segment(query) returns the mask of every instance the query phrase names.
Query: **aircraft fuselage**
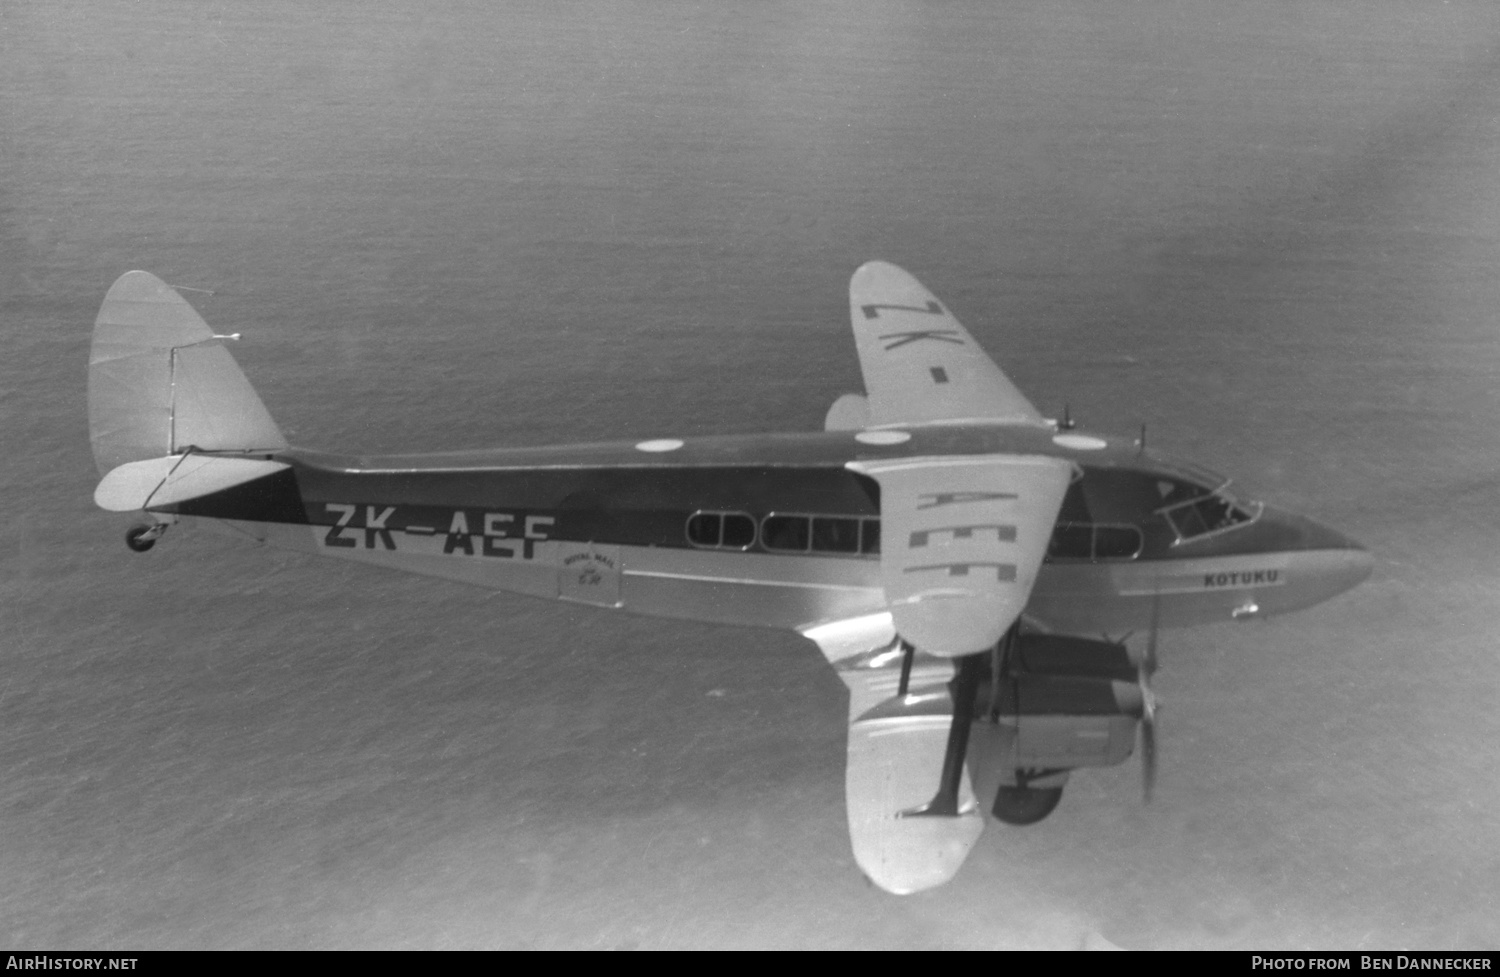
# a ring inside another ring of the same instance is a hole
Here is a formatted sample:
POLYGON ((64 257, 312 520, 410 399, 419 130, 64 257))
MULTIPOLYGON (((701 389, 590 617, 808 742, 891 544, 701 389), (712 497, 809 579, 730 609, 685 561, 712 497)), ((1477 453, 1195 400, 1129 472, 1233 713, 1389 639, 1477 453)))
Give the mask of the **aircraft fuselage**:
POLYGON ((262 455, 292 467, 256 481, 154 511, 192 521, 213 518, 265 543, 546 598, 558 598, 656 616, 793 629, 882 611, 879 484, 849 465, 893 458, 996 454, 1053 456, 1075 461, 1081 473, 1066 498, 1025 613, 1034 626, 1071 633, 1121 633, 1146 627, 1153 595, 1160 595, 1162 625, 1177 626, 1280 613, 1315 604, 1356 584, 1370 573, 1371 557, 1351 540, 1308 519, 1232 498, 1212 474, 1168 462, 1125 442, 1030 425, 941 425, 897 430, 701 438, 412 456, 346 457, 293 449, 262 455))

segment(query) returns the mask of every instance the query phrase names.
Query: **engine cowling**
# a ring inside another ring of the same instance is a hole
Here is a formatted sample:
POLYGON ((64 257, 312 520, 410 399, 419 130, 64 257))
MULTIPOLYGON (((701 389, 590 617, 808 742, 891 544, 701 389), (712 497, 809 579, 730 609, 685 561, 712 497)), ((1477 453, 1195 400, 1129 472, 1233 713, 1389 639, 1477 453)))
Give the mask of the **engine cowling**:
POLYGON ((993 723, 995 742, 987 760, 1004 768, 1037 770, 1112 765, 1123 762, 1133 752, 1138 722, 1143 712, 1143 694, 1137 681, 1138 667, 1123 644, 1068 636, 1024 634, 1019 637, 999 682, 998 694, 990 688, 980 689, 977 720, 993 723))
POLYGON ((1021 674, 1006 683, 999 700, 999 716, 995 719, 1003 740, 999 762, 1009 767, 1039 769, 1108 766, 1121 763, 1131 755, 1136 738, 1136 726, 1141 714, 1142 699, 1138 686, 1118 680, 1021 674))

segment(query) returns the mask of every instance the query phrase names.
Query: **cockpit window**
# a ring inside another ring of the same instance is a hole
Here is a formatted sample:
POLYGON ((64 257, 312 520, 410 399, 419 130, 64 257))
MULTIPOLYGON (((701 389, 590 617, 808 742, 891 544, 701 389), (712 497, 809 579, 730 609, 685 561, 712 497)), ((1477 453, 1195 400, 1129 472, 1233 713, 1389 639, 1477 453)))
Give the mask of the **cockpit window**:
POLYGON ((1168 522, 1178 537, 1179 543, 1231 529, 1253 521, 1260 515, 1261 507, 1256 503, 1246 504, 1238 502, 1229 492, 1227 480, 1215 489, 1173 479, 1160 479, 1157 488, 1166 504, 1157 510, 1168 522))
POLYGON ((1228 478, 1197 466, 1148 460, 1141 467, 1085 466, 1082 478, 1070 484, 1061 506, 1048 550, 1048 559, 1105 561, 1135 559, 1149 546, 1172 545, 1249 525, 1259 517, 1263 508, 1257 503, 1240 502, 1230 491, 1228 478))

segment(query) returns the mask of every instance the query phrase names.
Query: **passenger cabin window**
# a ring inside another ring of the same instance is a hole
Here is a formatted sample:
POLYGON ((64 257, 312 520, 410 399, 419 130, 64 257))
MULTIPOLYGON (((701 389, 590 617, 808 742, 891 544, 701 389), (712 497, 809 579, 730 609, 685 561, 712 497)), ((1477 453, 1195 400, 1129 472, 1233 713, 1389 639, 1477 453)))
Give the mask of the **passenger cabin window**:
POLYGON ((1049 559, 1074 560, 1120 560, 1133 559, 1140 554, 1145 539, 1140 529, 1132 525, 1059 522, 1056 526, 1049 542, 1048 555, 1049 559))
POLYGON ((698 546, 716 547, 720 544, 722 528, 722 513, 703 513, 699 512, 690 517, 687 526, 687 534, 690 542, 698 546))
POLYGON ((768 551, 797 553, 878 554, 880 550, 878 519, 813 515, 773 514, 762 520, 760 528, 760 542, 768 551))
POLYGON ((752 516, 742 512, 704 512, 694 513, 688 520, 686 529, 688 541, 697 547, 746 550, 755 543, 756 536, 756 525, 752 516))
POLYGON ((1062 559, 1092 559, 1092 547, 1093 527, 1085 523, 1059 523, 1055 526, 1049 542, 1048 557, 1062 559))
POLYGON ((1096 525, 1094 529, 1093 542, 1093 559, 1132 559, 1139 555, 1143 546, 1143 534, 1137 527, 1126 525, 1096 525))
POLYGON ((792 552, 805 552, 809 551, 810 535, 810 516, 773 515, 765 518, 761 525, 761 540, 766 549, 775 551, 792 552))
POLYGON ((859 553, 860 537, 860 520, 853 518, 813 517, 812 524, 812 549, 816 551, 846 553, 859 553))
POLYGON ((750 515, 743 513, 730 513, 725 515, 721 545, 727 548, 746 549, 754 545, 756 538, 756 523, 750 515))

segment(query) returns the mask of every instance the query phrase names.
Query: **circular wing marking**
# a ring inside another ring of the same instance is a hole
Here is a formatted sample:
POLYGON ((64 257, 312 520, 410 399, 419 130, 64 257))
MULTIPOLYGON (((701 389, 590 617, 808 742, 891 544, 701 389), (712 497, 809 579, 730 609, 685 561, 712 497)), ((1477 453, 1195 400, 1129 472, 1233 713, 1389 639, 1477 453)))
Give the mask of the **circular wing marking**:
POLYGON ((1078 450, 1098 450, 1107 447, 1107 442, 1099 438, 1078 434, 1058 434, 1052 439, 1055 444, 1067 448, 1078 450))
POLYGON ((683 447, 684 441, 677 439, 657 439, 639 442, 634 446, 638 451, 657 453, 674 451, 683 447))
POLYGON ((871 445, 894 445, 904 443, 912 438, 908 432, 891 430, 873 430, 856 433, 854 438, 861 443, 871 445))

